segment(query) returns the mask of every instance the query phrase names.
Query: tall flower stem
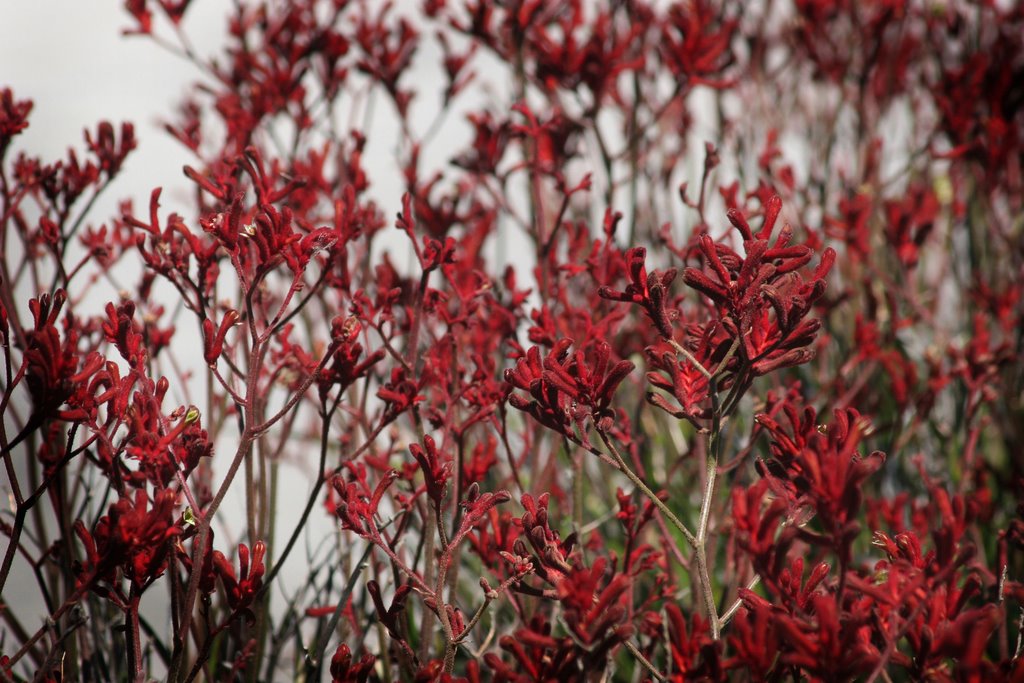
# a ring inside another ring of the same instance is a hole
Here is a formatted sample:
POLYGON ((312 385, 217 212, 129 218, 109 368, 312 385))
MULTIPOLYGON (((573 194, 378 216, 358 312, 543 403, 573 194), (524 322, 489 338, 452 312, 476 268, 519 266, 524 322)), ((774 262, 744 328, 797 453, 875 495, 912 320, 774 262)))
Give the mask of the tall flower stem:
POLYGON ((718 399, 717 381, 738 349, 739 339, 735 340, 715 370, 711 372, 683 347, 673 340, 669 339, 671 345, 700 370, 708 380, 712 412, 712 420, 705 461, 705 482, 696 534, 690 531, 672 511, 626 463, 606 432, 599 428, 598 433, 620 470, 662 513, 676 529, 680 531, 693 550, 696 562, 697 580, 700 585, 702 600, 709 622, 709 626, 713 640, 719 640, 721 635, 720 621, 711 580, 711 574, 707 556, 707 540, 721 448, 723 417, 722 407, 718 399))
POLYGON ((675 514, 647 485, 627 464, 620 453, 604 430, 597 431, 619 469, 657 508, 682 535, 690 546, 695 549, 697 548, 697 538, 689 529, 675 514))

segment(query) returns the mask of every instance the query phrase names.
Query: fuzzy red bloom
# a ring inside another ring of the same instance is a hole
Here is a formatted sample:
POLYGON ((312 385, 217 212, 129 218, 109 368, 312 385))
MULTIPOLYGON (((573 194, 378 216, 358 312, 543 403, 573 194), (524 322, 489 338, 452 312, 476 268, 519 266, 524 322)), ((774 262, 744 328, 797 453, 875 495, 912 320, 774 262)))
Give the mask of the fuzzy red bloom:
POLYGON ((102 595, 109 595, 108 589, 100 586, 101 582, 115 587, 119 571, 141 589, 146 587, 164 572, 171 545, 171 540, 182 533, 181 525, 173 520, 176 506, 176 495, 170 490, 159 491, 151 502, 146 490, 136 490, 133 497, 124 497, 110 506, 108 514, 101 518, 90 532, 81 522, 75 529, 86 550, 86 557, 78 573, 80 582, 102 595))
POLYGON ((213 551, 213 566, 224 587, 226 598, 231 609, 236 611, 248 609, 256 595, 262 587, 265 570, 264 559, 266 552, 266 546, 263 541, 257 541, 253 546, 251 553, 247 544, 239 544, 238 549, 239 571, 237 575, 231 564, 220 551, 213 551))

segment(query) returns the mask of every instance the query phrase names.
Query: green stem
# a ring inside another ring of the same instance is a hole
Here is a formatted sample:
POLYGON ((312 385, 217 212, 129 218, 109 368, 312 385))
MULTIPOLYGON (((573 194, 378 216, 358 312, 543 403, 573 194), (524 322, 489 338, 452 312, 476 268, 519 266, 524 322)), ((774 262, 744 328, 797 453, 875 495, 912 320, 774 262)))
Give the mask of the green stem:
POLYGON ((602 430, 597 431, 615 461, 619 470, 645 495, 683 536, 692 548, 697 549, 697 538, 660 498, 630 469, 606 433, 602 430))

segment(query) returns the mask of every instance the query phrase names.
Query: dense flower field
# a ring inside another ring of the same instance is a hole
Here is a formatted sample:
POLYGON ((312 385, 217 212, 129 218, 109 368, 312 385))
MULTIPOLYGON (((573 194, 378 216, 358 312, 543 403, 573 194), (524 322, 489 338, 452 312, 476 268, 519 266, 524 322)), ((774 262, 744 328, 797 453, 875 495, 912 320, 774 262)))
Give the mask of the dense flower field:
POLYGON ((193 162, 166 170, 167 188, 188 188, 186 210, 168 211, 161 187, 102 216, 94 206, 137 145, 133 124, 97 123, 63 159, 41 159, 18 143, 34 112, 28 95, 0 87, 0 334, 3 344, 0 678, 9 681, 745 681, 1024 681, 1024 362, 1024 8, 1013 2, 859 0, 425 0, 421 3, 313 0, 232 3, 222 49, 209 59, 188 41, 186 0, 128 0, 124 40, 144 40, 194 68, 198 82, 163 119, 193 162), (400 185, 402 201, 385 205, 376 190, 400 185), (312 477, 298 488, 282 478, 297 467, 312 477))

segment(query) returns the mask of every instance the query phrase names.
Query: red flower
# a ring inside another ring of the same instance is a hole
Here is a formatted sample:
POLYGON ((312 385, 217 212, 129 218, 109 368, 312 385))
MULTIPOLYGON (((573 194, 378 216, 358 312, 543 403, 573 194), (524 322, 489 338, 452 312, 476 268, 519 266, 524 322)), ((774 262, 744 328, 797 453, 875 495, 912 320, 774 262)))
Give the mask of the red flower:
POLYGON ((86 559, 79 571, 79 579, 101 594, 106 594, 106 590, 96 585, 99 581, 117 587, 116 571, 120 571, 140 589, 145 588, 164 572, 172 539, 183 532, 180 524, 174 521, 177 495, 169 490, 157 491, 150 507, 150 497, 144 489, 135 490, 134 498, 125 496, 110 506, 108 514, 100 518, 91 534, 80 521, 75 529, 86 549, 86 559))
POLYGON ((236 576, 233 566, 219 550, 213 552, 213 566, 224 587, 226 600, 233 611, 242 611, 248 608, 262 587, 265 570, 264 560, 266 547, 263 541, 258 541, 253 545, 251 557, 249 547, 243 543, 238 545, 239 572, 236 576))
POLYGON ((743 237, 746 254, 742 257, 729 247, 703 235, 698 240, 699 249, 705 260, 705 269, 687 268, 682 275, 686 283, 709 298, 717 310, 721 323, 733 339, 740 339, 740 357, 750 365, 755 375, 765 374, 779 368, 804 363, 814 355, 808 347, 813 341, 820 326, 819 320, 805 320, 813 305, 824 293, 826 276, 835 259, 835 252, 830 248, 823 253, 820 263, 808 280, 797 272, 812 259, 810 247, 801 245, 789 246, 793 229, 785 225, 773 245, 768 244, 782 206, 777 195, 767 202, 762 229, 755 236, 741 212, 732 209, 728 215, 730 221, 743 237))
POLYGON ((517 394, 511 394, 509 400, 514 407, 529 413, 542 424, 576 440, 569 425, 574 424, 579 428, 580 440, 585 444, 590 444, 583 421, 589 417, 597 428, 608 429, 614 416, 610 406, 614 392, 634 367, 632 362, 624 360, 612 363, 610 346, 602 341, 597 343, 590 363, 581 350, 569 356, 572 339, 558 341, 542 362, 538 346, 531 348, 513 369, 506 370, 505 378, 514 388, 528 390, 533 400, 528 400, 517 394))
POLYGON ((354 661, 351 651, 347 644, 341 642, 332 657, 329 670, 332 678, 332 683, 366 683, 373 669, 376 660, 374 656, 368 654, 361 657, 358 661, 354 661))

